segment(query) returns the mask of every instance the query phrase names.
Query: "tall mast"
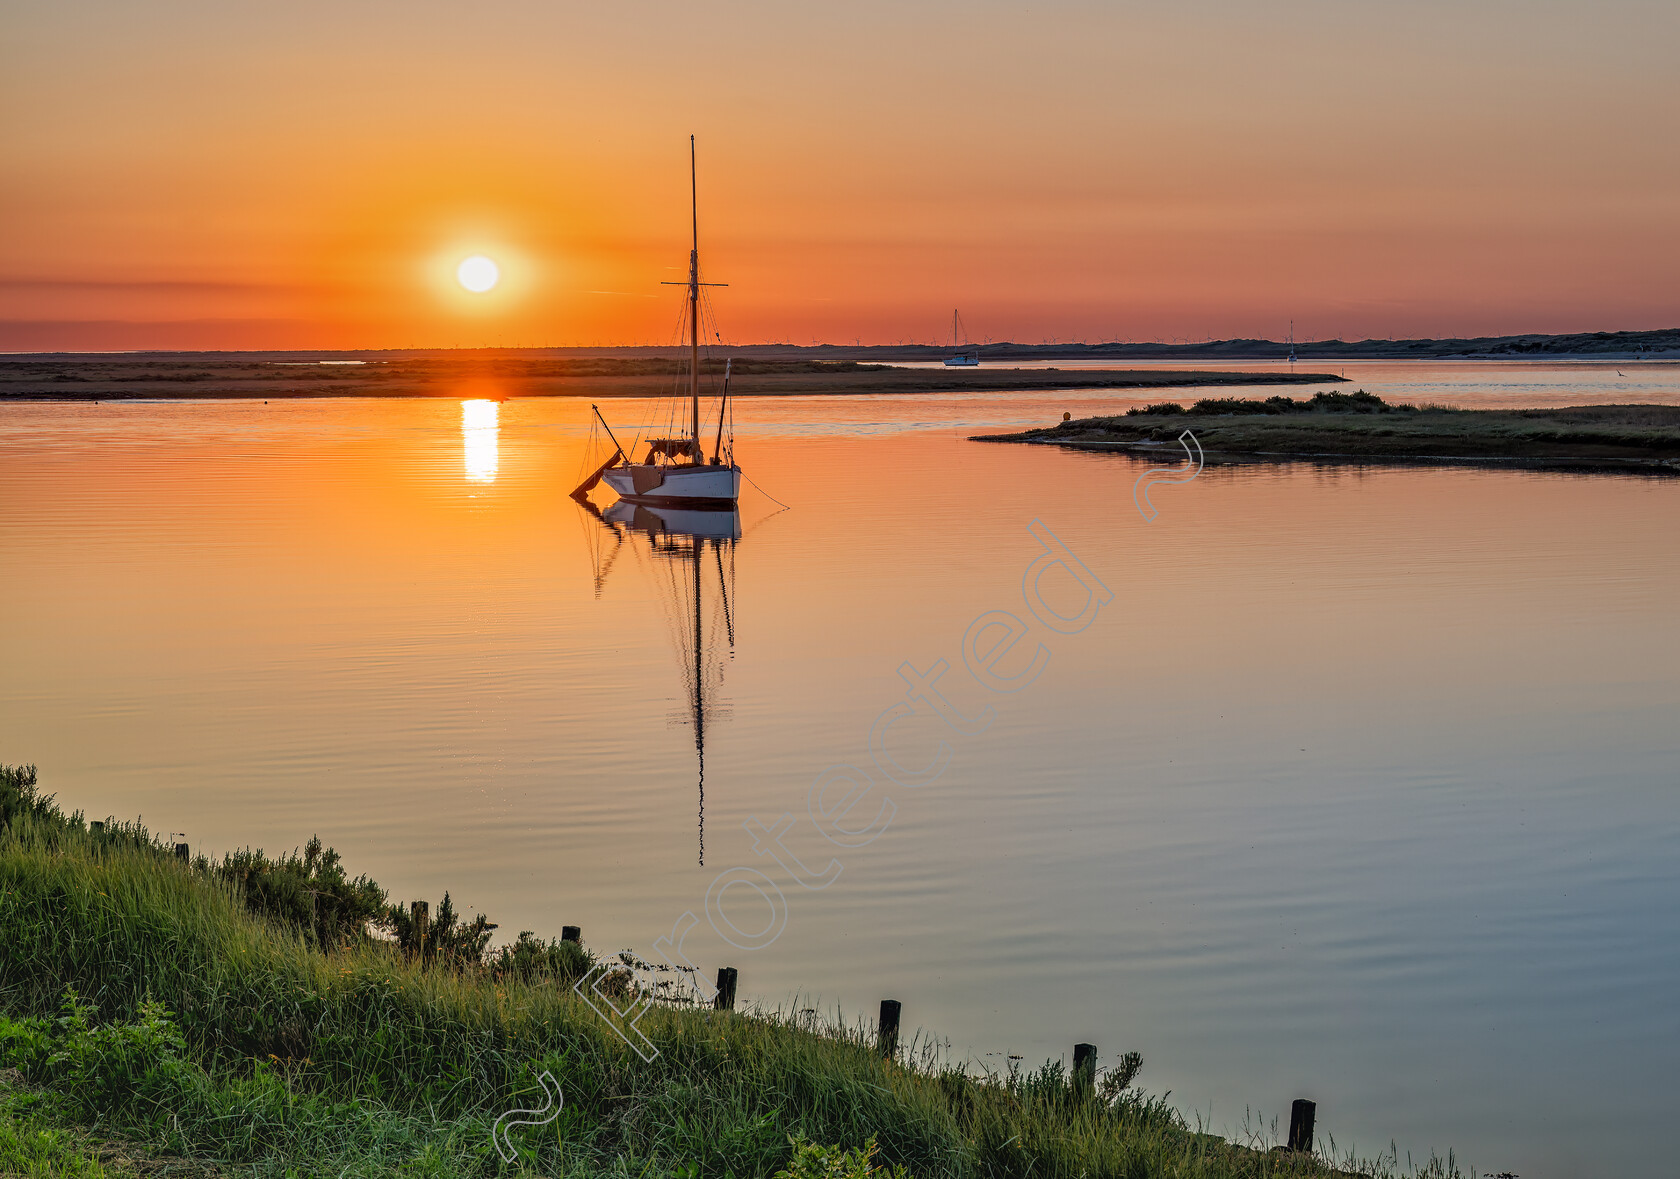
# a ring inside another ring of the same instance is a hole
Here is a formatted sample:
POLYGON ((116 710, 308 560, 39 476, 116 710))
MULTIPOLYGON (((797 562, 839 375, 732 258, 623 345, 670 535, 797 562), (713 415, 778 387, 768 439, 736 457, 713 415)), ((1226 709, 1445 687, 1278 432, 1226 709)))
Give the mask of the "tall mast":
POLYGON ((699 289, 698 270, 697 185, 694 136, 691 134, 691 196, 692 240, 690 270, 691 370, 691 401, 692 447, 696 462, 700 462, 701 450, 699 426, 698 317, 698 295, 699 289))

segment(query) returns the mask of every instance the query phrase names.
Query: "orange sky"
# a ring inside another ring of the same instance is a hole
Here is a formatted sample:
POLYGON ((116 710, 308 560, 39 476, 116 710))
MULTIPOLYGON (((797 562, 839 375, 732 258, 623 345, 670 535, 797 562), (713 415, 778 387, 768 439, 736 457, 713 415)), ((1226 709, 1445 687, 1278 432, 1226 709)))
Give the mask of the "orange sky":
POLYGON ((727 341, 888 342, 942 338, 957 305, 974 337, 1013 340, 1282 336, 1293 317, 1299 338, 1656 328, 1680 325, 1680 5, 1637 0, 1379 4, 1363 2, 750 5, 301 3, 270 7, 162 0, 141 5, 72 0, 10 4, 0 22, 0 349, 376 347, 660 343, 670 340, 680 307, 670 287, 686 260, 686 135, 700 136, 703 251, 727 341), (454 263, 471 252, 497 258, 505 279, 490 295, 469 295, 452 281, 454 263))

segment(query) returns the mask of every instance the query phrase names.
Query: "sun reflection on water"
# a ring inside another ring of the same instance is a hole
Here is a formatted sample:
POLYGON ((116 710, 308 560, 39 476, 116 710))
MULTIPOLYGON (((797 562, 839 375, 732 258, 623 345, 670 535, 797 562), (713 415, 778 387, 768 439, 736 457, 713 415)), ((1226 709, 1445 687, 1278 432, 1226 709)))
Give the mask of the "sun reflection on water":
POLYGON ((478 399, 462 401, 462 428, 464 472, 466 481, 478 483, 491 483, 496 480, 498 469, 499 408, 497 401, 478 399))

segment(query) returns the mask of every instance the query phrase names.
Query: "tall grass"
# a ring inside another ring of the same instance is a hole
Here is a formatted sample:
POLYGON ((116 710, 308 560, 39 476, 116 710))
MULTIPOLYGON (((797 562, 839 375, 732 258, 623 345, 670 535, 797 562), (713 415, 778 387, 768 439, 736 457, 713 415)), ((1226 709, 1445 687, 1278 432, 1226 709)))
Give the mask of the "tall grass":
MULTIPOLYGON (((506 971, 420 961, 394 944, 364 938, 325 948, 309 932, 253 914, 238 881, 173 858, 136 826, 114 825, 99 835, 34 793, 33 775, 4 770, 0 792, 0 1011, 12 1017, 0 1045, 32 1079, 51 1088, 83 1036, 146 1044, 108 1100, 84 1097, 101 1087, 77 1080, 76 1118, 103 1118, 180 1154, 210 1156, 262 1173, 285 1174, 301 1160, 333 1160, 332 1173, 492 1174, 507 1170, 490 1148, 489 1127, 498 1114, 539 1096, 532 1078, 545 1069, 560 1082, 566 1101, 555 1124, 523 1133, 521 1167, 552 1174, 768 1176, 789 1163, 792 1137, 858 1149, 874 1138, 880 1164, 904 1166, 917 1179, 947 1176, 1250 1176, 1328 1173, 1310 1159, 1244 1149, 1193 1131, 1163 1102, 1118 1085, 1096 1096, 1073 1085, 1057 1064, 1035 1072, 976 1078, 927 1056, 909 1065, 880 1059, 863 1024, 809 1024, 797 1017, 661 1007, 642 1022, 660 1055, 642 1062, 569 989, 572 970, 550 971, 541 957, 506 971), (162 1086, 149 1104, 122 1103, 147 1085, 162 1086)), ((129 1057, 105 1049, 81 1055, 105 1064, 129 1057)))

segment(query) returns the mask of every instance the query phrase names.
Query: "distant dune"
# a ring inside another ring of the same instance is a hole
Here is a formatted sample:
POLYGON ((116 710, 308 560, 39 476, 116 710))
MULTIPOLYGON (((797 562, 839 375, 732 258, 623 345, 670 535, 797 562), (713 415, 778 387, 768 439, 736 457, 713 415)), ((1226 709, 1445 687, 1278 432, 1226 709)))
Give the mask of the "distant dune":
MULTIPOLYGON (((1298 359, 1523 358, 1680 359, 1680 328, 1658 330, 1436 339, 1318 340, 1293 344, 1298 359)), ((0 364, 46 360, 97 360, 115 363, 305 363, 340 360, 395 362, 420 359, 515 358, 528 361, 597 359, 625 361, 679 358, 686 350, 674 347, 631 346, 510 349, 412 349, 344 351, 53 353, 0 354, 0 364)), ((1204 342, 988 343, 980 345, 983 366, 1027 360, 1284 360, 1290 352, 1289 342, 1257 339, 1230 339, 1204 342)), ((910 344, 869 346, 840 344, 803 345, 763 343, 711 347, 711 355, 770 361, 855 361, 863 363, 926 362, 940 360, 954 351, 947 345, 910 344)))

